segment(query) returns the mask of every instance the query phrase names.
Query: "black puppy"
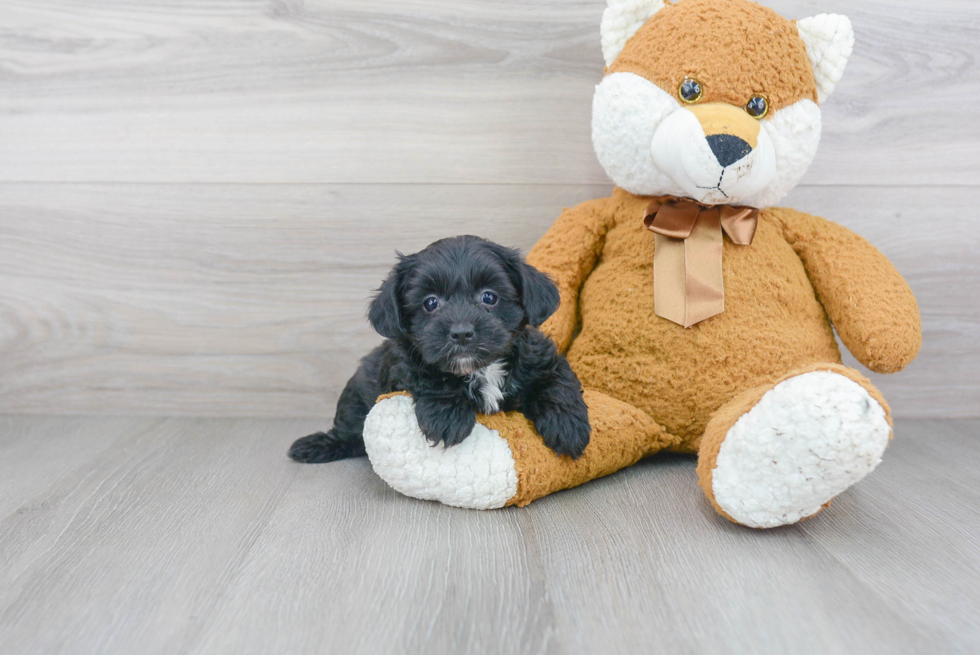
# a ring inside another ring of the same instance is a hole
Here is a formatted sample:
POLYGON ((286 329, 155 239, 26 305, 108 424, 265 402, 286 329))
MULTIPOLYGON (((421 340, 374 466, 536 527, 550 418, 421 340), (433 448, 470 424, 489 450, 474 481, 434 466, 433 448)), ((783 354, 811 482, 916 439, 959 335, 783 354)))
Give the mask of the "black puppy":
POLYGON ((591 430, 579 380, 549 338, 536 329, 559 307, 559 291, 548 277, 524 262, 518 252, 477 237, 465 236, 439 240, 415 255, 401 256, 370 305, 369 321, 387 341, 366 356, 340 396, 333 429, 296 440, 288 455, 299 462, 327 462, 366 454, 362 434, 365 418, 380 394, 407 390, 414 398, 416 416, 421 430, 433 445, 443 442, 447 447, 461 443, 472 432, 477 411, 488 414, 519 409, 531 421, 548 446, 558 454, 579 458, 588 444, 591 430))

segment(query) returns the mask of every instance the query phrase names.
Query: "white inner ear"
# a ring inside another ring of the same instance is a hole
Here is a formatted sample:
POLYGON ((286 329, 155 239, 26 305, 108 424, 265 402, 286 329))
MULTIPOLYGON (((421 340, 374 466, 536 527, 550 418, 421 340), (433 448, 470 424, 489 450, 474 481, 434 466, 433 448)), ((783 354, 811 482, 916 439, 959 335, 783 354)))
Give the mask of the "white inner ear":
POLYGON ((797 24, 800 35, 806 46, 808 56, 812 66, 817 86, 819 103, 823 103, 832 92, 842 76, 853 50, 855 36, 851 22, 846 16, 834 14, 822 14, 813 17, 800 20, 797 24))
POLYGON ((608 6, 604 11, 601 26, 601 43, 606 66, 611 66, 623 49, 628 40, 658 11, 665 6, 664 0, 609 0, 608 6))

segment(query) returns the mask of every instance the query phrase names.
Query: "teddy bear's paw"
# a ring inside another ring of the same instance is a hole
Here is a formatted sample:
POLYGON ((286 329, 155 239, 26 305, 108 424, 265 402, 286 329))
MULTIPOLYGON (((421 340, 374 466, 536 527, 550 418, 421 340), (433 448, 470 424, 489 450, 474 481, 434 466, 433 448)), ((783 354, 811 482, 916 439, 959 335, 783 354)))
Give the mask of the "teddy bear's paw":
POLYGON ((722 510, 737 522, 750 527, 766 528, 793 523, 817 513, 830 500, 863 478, 877 466, 890 439, 891 431, 884 409, 863 387, 845 376, 823 371, 802 374, 782 382, 769 391, 729 429, 720 447, 715 468, 712 472, 712 489, 715 500, 722 510))
POLYGON ((413 400, 409 396, 400 395, 383 400, 375 405, 366 418, 363 435, 367 453, 375 472, 393 488, 404 495, 470 509, 491 509, 503 507, 517 492, 518 482, 515 464, 509 445, 497 432, 477 423, 469 436, 458 445, 447 448, 442 445, 432 446, 425 438, 416 419, 413 400))

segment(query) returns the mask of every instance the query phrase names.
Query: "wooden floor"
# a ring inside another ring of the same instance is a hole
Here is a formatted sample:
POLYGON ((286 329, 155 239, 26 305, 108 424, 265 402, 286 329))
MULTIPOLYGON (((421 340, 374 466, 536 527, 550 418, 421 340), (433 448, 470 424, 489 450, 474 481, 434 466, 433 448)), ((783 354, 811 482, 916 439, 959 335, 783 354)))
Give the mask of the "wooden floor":
POLYGON ((781 653, 909 653, 978 652, 980 643, 980 420, 898 422, 895 440, 878 470, 814 520, 772 531, 754 531, 729 524, 715 515, 696 487, 693 459, 677 457, 653 458, 608 478, 539 501, 526 508, 479 513, 404 498, 386 487, 364 459, 317 466, 293 464, 283 456, 291 439, 323 425, 303 420, 0 417, 0 642, 3 653, 530 653, 710 652, 781 653))

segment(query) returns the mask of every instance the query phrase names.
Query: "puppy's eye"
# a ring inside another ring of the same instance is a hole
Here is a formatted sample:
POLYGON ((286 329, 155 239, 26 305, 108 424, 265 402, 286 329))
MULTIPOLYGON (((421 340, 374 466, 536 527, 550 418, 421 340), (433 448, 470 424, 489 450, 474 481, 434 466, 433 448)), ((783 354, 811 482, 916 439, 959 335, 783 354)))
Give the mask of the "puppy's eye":
POLYGON ((482 295, 481 299, 483 304, 490 306, 495 306, 498 302, 498 296, 494 293, 489 291, 485 291, 482 295))
POLYGON ((427 297, 423 302, 423 307, 426 311, 430 313, 436 310, 439 306, 439 302, 437 298, 433 297, 427 297))
POLYGON ((761 96, 754 96, 747 104, 745 108, 747 113, 754 118, 761 120, 769 113, 769 106, 767 100, 761 96))
POLYGON ((686 78, 680 85, 678 92, 679 97, 687 104, 692 104, 697 102, 703 98, 703 89, 699 82, 692 78, 686 78))

